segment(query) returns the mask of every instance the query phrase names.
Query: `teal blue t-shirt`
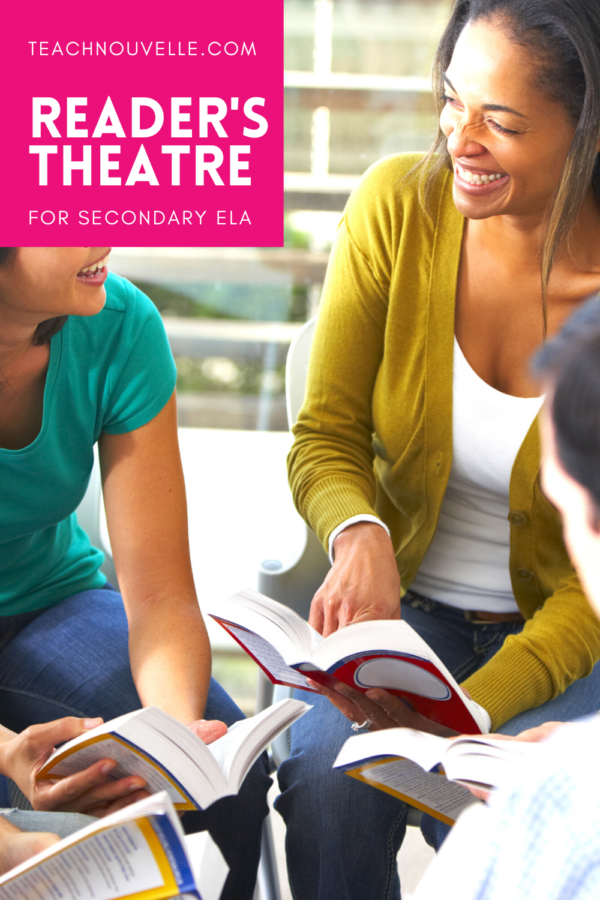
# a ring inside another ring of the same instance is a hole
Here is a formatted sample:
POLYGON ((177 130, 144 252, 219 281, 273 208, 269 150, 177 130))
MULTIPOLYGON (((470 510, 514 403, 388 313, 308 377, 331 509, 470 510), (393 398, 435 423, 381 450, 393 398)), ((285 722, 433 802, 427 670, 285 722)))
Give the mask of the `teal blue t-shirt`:
POLYGON ((0 615, 12 615, 49 607, 74 594, 104 585, 106 580, 99 570, 104 558, 101 551, 91 546, 86 533, 78 526, 75 511, 85 493, 93 465, 93 448, 101 433, 118 434, 132 431, 151 421, 168 401, 175 387, 176 370, 160 315, 150 300, 129 282, 110 273, 105 284, 107 299, 103 311, 92 317, 70 316, 62 330, 52 338, 44 396, 43 422, 37 438, 27 447, 17 450, 0 449, 0 615))

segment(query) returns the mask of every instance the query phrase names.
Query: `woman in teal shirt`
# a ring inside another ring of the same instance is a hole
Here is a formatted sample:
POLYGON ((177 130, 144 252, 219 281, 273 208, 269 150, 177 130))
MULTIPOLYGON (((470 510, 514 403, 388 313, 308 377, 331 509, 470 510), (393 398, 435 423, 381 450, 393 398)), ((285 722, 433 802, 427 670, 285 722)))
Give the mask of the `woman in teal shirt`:
MULTIPOLYGON (((0 248, 0 721, 15 731, 65 715, 114 717, 139 706, 158 705, 208 740, 243 715, 210 677, 210 647, 195 593, 188 548, 186 499, 177 439, 175 388, 176 371, 159 314, 149 299, 128 282, 108 273, 106 265, 111 248, 0 248), (112 589, 100 571, 103 557, 77 523, 75 511, 85 492, 93 464, 93 447, 98 442, 107 519, 122 596, 112 589)), ((206 812, 189 814, 196 828, 209 827, 232 869, 224 896, 251 897, 260 850, 260 829, 269 781, 263 766, 257 765, 238 798, 223 800, 206 812)))

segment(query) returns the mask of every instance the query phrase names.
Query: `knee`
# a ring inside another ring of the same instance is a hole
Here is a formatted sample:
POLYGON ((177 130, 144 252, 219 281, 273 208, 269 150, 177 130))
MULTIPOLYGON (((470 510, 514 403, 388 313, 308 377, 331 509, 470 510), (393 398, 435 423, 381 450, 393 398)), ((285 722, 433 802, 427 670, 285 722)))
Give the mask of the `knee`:
POLYGON ((258 817, 262 820, 268 813, 267 794, 273 782, 268 773, 268 757, 264 751, 250 769, 241 787, 236 799, 236 815, 241 818, 254 819, 258 817))
POLYGON ((321 828, 327 831, 334 820, 337 829, 342 821, 351 821, 354 817, 356 788, 365 787, 338 770, 332 769, 330 762, 325 762, 316 754, 303 753, 292 757, 281 765, 278 771, 278 779, 281 792, 275 801, 275 807, 289 826, 292 819, 299 824, 305 821, 316 831, 321 828))

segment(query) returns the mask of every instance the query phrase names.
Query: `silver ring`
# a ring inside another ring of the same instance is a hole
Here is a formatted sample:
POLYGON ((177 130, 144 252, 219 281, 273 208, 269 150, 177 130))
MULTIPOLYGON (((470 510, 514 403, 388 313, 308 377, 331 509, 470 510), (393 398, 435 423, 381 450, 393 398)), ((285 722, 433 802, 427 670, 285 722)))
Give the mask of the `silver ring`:
POLYGON ((368 729, 373 723, 372 719, 366 718, 364 722, 361 724, 354 722, 351 725, 351 729, 356 732, 358 732, 364 729, 368 729))

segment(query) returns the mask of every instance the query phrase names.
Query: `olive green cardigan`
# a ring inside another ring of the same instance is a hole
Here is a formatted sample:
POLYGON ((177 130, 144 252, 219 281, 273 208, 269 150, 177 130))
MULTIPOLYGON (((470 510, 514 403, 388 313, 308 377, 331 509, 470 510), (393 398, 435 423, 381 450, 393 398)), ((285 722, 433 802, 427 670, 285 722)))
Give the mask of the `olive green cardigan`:
MULTIPOLYGON (((289 478, 297 508, 326 547, 333 528, 354 514, 378 515, 390 528, 404 590, 409 587, 434 536, 452 462, 452 409, 454 306, 464 220, 453 205, 451 173, 441 173, 433 197, 433 220, 420 207, 414 178, 401 182, 419 155, 404 154, 386 159, 369 170, 348 202, 330 262, 309 365, 306 399, 294 429, 295 441, 289 456, 289 478)), ((541 492, 538 479, 540 447, 536 419, 517 455, 510 480, 510 572, 514 596, 527 622, 521 634, 508 637, 498 654, 463 684, 490 713, 493 728, 563 692, 570 683, 589 674, 600 653, 600 624, 585 600, 563 544, 560 517, 541 492)))

